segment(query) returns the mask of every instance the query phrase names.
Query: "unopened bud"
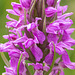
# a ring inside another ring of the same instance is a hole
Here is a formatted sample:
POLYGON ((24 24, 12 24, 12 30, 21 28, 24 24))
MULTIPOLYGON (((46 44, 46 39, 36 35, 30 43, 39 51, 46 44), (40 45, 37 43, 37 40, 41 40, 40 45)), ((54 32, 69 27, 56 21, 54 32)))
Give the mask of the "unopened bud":
POLYGON ((33 0, 20 0, 21 5, 26 9, 29 9, 31 4, 31 1, 33 0))

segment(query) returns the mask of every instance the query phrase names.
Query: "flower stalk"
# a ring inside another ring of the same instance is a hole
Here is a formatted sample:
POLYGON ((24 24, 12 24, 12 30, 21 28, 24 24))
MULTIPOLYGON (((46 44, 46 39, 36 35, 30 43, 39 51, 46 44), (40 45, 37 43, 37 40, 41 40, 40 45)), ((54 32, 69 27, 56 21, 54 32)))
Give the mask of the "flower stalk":
POLYGON ((7 67, 10 67, 10 63, 9 62, 5 56, 3 52, 0 53, 3 60, 7 67))
POLYGON ((29 14, 30 18, 30 23, 31 21, 31 15, 33 10, 36 3, 36 0, 34 0, 33 5, 31 6, 29 14))
POLYGON ((19 69, 22 57, 22 53, 21 55, 18 62, 17 69, 17 75, 19 75, 19 69))

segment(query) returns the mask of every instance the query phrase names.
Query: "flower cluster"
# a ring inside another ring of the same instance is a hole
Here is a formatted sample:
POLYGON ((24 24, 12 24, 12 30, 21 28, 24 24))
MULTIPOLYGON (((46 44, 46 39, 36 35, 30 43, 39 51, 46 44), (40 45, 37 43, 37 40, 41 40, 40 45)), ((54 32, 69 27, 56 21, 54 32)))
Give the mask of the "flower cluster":
POLYGON ((8 34, 9 35, 5 35, 2 37, 9 40, 9 41, 3 44, 0 44, 0 52, 8 52, 10 59, 9 63, 8 61, 7 63, 5 60, 6 66, 4 67, 5 69, 7 71, 2 74, 9 75, 31 75, 31 73, 29 71, 28 66, 32 65, 34 68, 34 75, 64 75, 64 71, 63 70, 64 68, 75 69, 75 63, 70 61, 67 51, 68 50, 72 50, 74 49, 70 47, 74 45, 75 45, 75 40, 70 37, 72 36, 70 36, 75 29, 70 27, 73 23, 71 19, 68 17, 70 16, 74 13, 70 12, 72 13, 65 13, 67 9, 68 6, 67 5, 63 6, 60 6, 60 0, 56 1, 58 0, 20 0, 20 4, 15 2, 12 2, 11 4, 13 8, 14 9, 8 9, 6 10, 7 12, 17 16, 19 17, 19 19, 18 21, 12 18, 7 14, 6 18, 11 21, 6 22, 6 28, 9 29, 8 34), (32 63, 26 63, 26 61, 30 61, 32 63), (55 55, 58 54, 58 56, 55 55))

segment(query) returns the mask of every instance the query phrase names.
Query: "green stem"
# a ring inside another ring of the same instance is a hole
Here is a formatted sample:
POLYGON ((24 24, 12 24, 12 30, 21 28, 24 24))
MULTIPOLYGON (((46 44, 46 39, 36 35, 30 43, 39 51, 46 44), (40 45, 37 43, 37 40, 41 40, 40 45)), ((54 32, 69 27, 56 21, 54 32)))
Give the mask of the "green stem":
POLYGON ((43 63, 43 61, 44 61, 46 56, 48 55, 49 51, 48 49, 45 49, 43 53, 43 57, 39 63, 43 63))
POLYGON ((59 70, 57 74, 58 75, 59 75, 59 70))
POLYGON ((32 53, 29 49, 25 49, 26 51, 29 55, 29 60, 34 63, 36 63, 35 58, 32 53))
POLYGON ((55 7, 57 3, 57 0, 55 0, 54 3, 53 7, 55 7))
POLYGON ((34 0, 32 0, 30 6, 31 8, 32 4, 33 6, 34 0))
POLYGON ((22 57, 22 53, 21 55, 18 62, 17 71, 17 75, 19 75, 19 68, 22 57))
POLYGON ((18 31, 17 32, 17 33, 20 39, 20 37, 21 37, 18 31))
POLYGON ((45 14, 43 25, 43 31, 46 36, 46 16, 45 14))
POLYGON ((39 0, 38 7, 38 16, 40 17, 41 16, 42 4, 42 0, 39 0))
POLYGON ((10 63, 9 62, 5 56, 3 52, 1 52, 1 56, 5 64, 9 67, 10 67, 10 63))
POLYGON ((31 74, 27 66, 28 65, 25 65, 26 69, 27 69, 26 74, 27 75, 31 75, 31 74))
POLYGON ((24 7, 24 18, 25 26, 27 24, 26 17, 26 11, 24 7))
POLYGON ((34 2, 32 6, 31 7, 29 15, 30 17, 30 23, 31 21, 31 17, 32 11, 36 3, 36 0, 34 0, 34 2))
POLYGON ((56 55, 55 46, 53 41, 54 49, 54 57, 51 65, 49 70, 46 75, 50 75, 49 74, 52 70, 52 69, 54 66, 56 55))
POLYGON ((58 40, 58 44, 62 39, 62 34, 61 34, 58 40))
POLYGON ((45 0, 43 0, 42 11, 42 20, 44 18, 45 14, 45 0))

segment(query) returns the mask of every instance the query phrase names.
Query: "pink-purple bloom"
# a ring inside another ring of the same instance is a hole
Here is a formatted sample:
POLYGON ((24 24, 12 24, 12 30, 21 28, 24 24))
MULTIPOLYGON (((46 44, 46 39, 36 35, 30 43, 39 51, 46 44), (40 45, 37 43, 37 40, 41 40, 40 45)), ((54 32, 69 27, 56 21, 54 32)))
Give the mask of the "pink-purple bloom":
POLYGON ((32 0, 20 0, 21 6, 22 6, 26 9, 29 9, 31 5, 32 0))
POLYGON ((48 7, 45 9, 45 13, 47 17, 49 17, 54 16, 57 11, 57 9, 52 7, 48 7))
POLYGON ((4 43, 5 44, 0 44, 0 52, 8 52, 9 58, 10 56, 10 61, 7 62, 11 65, 9 66, 6 65, 4 68, 7 71, 2 74, 11 75, 18 75, 18 72, 19 74, 20 75, 31 75, 31 72, 30 74, 29 70, 28 66, 33 66, 34 70, 34 75, 47 75, 47 73, 50 75, 64 75, 64 71, 63 70, 64 68, 75 69, 75 63, 70 61, 70 59, 68 55, 67 50, 73 50, 75 49, 71 48, 74 44, 75 46, 75 40, 71 38, 71 34, 73 33, 75 29, 74 28, 70 28, 73 23, 73 21, 68 17, 70 16, 74 13, 70 12, 72 13, 65 13, 67 10, 68 5, 64 6, 60 6, 60 0, 48 0, 41 2, 41 0, 20 0, 20 4, 15 2, 12 2, 11 4, 13 8, 14 9, 8 9, 6 10, 7 12, 17 16, 19 17, 19 20, 16 20, 12 18, 7 14, 6 18, 11 21, 6 22, 6 28, 10 30, 8 30, 8 35, 4 35, 3 37, 4 39, 8 39, 8 42, 4 43), (58 58, 56 60, 56 54, 58 54, 58 58), (20 62, 20 66, 19 63, 19 61, 20 62), (19 69, 19 72, 17 70, 19 69), (40 4, 40 8, 39 6, 40 4), (22 58, 21 56, 22 54, 22 58), (60 56, 61 54, 61 58, 60 56), (19 68, 18 67, 19 64, 19 68), (28 63, 29 62, 31 63, 28 63))

